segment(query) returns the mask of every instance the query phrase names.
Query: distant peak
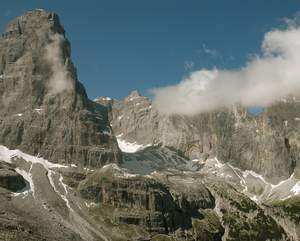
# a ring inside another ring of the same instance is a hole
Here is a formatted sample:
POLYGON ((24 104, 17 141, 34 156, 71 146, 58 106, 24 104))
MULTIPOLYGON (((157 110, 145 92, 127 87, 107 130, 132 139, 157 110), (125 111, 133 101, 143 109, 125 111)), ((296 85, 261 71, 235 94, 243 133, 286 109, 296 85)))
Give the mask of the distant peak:
POLYGON ((112 105, 114 101, 114 99, 110 97, 106 96, 100 96, 96 98, 93 100, 93 101, 101 105, 108 106, 112 105))
POLYGON ((111 97, 105 96, 101 96, 96 98, 95 97, 94 102, 105 101, 110 101, 113 99, 111 97))
POLYGON ((138 90, 134 90, 130 93, 129 97, 141 97, 141 95, 138 90))

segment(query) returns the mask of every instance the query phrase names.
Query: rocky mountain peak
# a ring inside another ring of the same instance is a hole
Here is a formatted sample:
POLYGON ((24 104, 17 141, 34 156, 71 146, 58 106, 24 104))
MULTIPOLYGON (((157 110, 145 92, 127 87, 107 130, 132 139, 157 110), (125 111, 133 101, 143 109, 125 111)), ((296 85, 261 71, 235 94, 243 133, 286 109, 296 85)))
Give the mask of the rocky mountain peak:
POLYGON ((71 60, 71 50, 69 41, 65 37, 65 33, 64 29, 60 23, 58 15, 41 10, 33 10, 17 18, 9 23, 5 31, 0 39, 0 73, 1 77, 0 84, 0 93, 3 99, 0 106, 8 112, 14 109, 19 112, 27 109, 38 108, 42 106, 49 106, 48 103, 56 103, 63 106, 68 109, 80 108, 87 105, 87 96, 84 89, 77 79, 77 75, 76 70, 71 60))
POLYGON ((59 20, 58 15, 41 10, 35 10, 27 13, 10 22, 0 40, 0 143, 10 148, 17 148, 32 154, 38 154, 58 162, 79 162, 84 165, 101 165, 108 162, 117 162, 120 158, 120 152, 108 121, 108 116, 106 108, 89 100, 84 87, 78 80, 76 70, 71 59, 71 49, 69 41, 65 36, 65 32, 59 20))
POLYGON ((111 104, 112 102, 113 104, 114 99, 111 98, 107 96, 102 96, 95 98, 94 101, 95 102, 102 105, 107 106, 111 104))
POLYGON ((56 13, 50 12, 40 9, 35 9, 37 10, 30 11, 19 17, 18 17, 9 23, 6 28, 5 32, 3 35, 4 39, 6 37, 11 37, 15 35, 28 34, 30 34, 42 29, 46 31, 50 30, 56 33, 63 34, 64 36, 65 31, 63 27, 60 22, 59 17, 56 13))
POLYGON ((134 90, 125 98, 128 99, 132 99, 141 97, 141 95, 138 90, 134 90))

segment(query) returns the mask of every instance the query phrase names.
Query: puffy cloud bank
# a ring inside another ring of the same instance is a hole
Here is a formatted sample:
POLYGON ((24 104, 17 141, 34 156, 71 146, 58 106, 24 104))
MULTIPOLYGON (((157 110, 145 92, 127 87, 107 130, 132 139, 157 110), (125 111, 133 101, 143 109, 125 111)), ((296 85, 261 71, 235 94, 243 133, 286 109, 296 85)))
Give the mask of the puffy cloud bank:
POLYGON ((185 79, 176 85, 153 89, 154 103, 160 112, 168 114, 176 113, 190 115, 212 110, 222 107, 229 107, 236 104, 240 104, 246 107, 253 106, 267 106, 280 99, 290 95, 300 95, 300 28, 299 21, 295 20, 289 20, 285 29, 275 29, 265 34, 264 39, 261 46, 262 54, 251 59, 244 67, 234 70, 222 70, 216 69, 210 70, 204 69, 193 72, 185 79))

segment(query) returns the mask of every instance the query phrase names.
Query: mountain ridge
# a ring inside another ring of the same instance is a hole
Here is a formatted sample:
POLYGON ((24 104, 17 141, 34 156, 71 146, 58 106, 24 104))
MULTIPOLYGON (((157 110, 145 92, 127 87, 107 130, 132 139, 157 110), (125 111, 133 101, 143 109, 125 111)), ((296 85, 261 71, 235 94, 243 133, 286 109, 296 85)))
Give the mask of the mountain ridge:
POLYGON ((298 133, 300 105, 298 101, 291 98, 284 101, 279 101, 271 106, 264 108, 264 111, 255 115, 248 112, 247 109, 238 106, 231 108, 226 108, 208 113, 203 113, 193 116, 177 115, 165 115, 158 112, 155 107, 147 97, 139 95, 133 99, 130 94, 122 100, 111 100, 105 103, 99 97, 97 102, 106 105, 110 112, 110 121, 116 135, 122 134, 122 138, 127 141, 145 145, 150 143, 155 144, 160 144, 174 148, 190 159, 204 159, 217 157, 224 162, 227 162, 244 170, 253 170, 263 175, 272 182, 276 183, 291 176, 293 172, 298 178, 300 174, 299 161, 299 146, 298 133))

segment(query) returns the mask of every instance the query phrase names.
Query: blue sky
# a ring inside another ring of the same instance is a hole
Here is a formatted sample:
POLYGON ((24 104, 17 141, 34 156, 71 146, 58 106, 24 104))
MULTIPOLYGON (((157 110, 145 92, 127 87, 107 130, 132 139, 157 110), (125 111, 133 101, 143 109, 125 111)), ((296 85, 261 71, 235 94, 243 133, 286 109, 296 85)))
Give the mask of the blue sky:
POLYGON ((123 98, 133 89, 137 89, 145 95, 149 89, 177 83, 191 71, 203 68, 237 68, 244 65, 252 54, 259 53, 264 33, 283 24, 283 17, 293 17, 300 9, 300 1, 292 0, 271 0, 267 1, 257 0, 153 0, 106 0, 66 1, 56 0, 9 0, 1 3, 1 9, 0 26, 2 31, 9 20, 29 10, 41 8, 58 13, 65 28, 67 36, 72 44, 72 58, 77 68, 80 81, 85 85, 90 99, 102 95, 123 98))

